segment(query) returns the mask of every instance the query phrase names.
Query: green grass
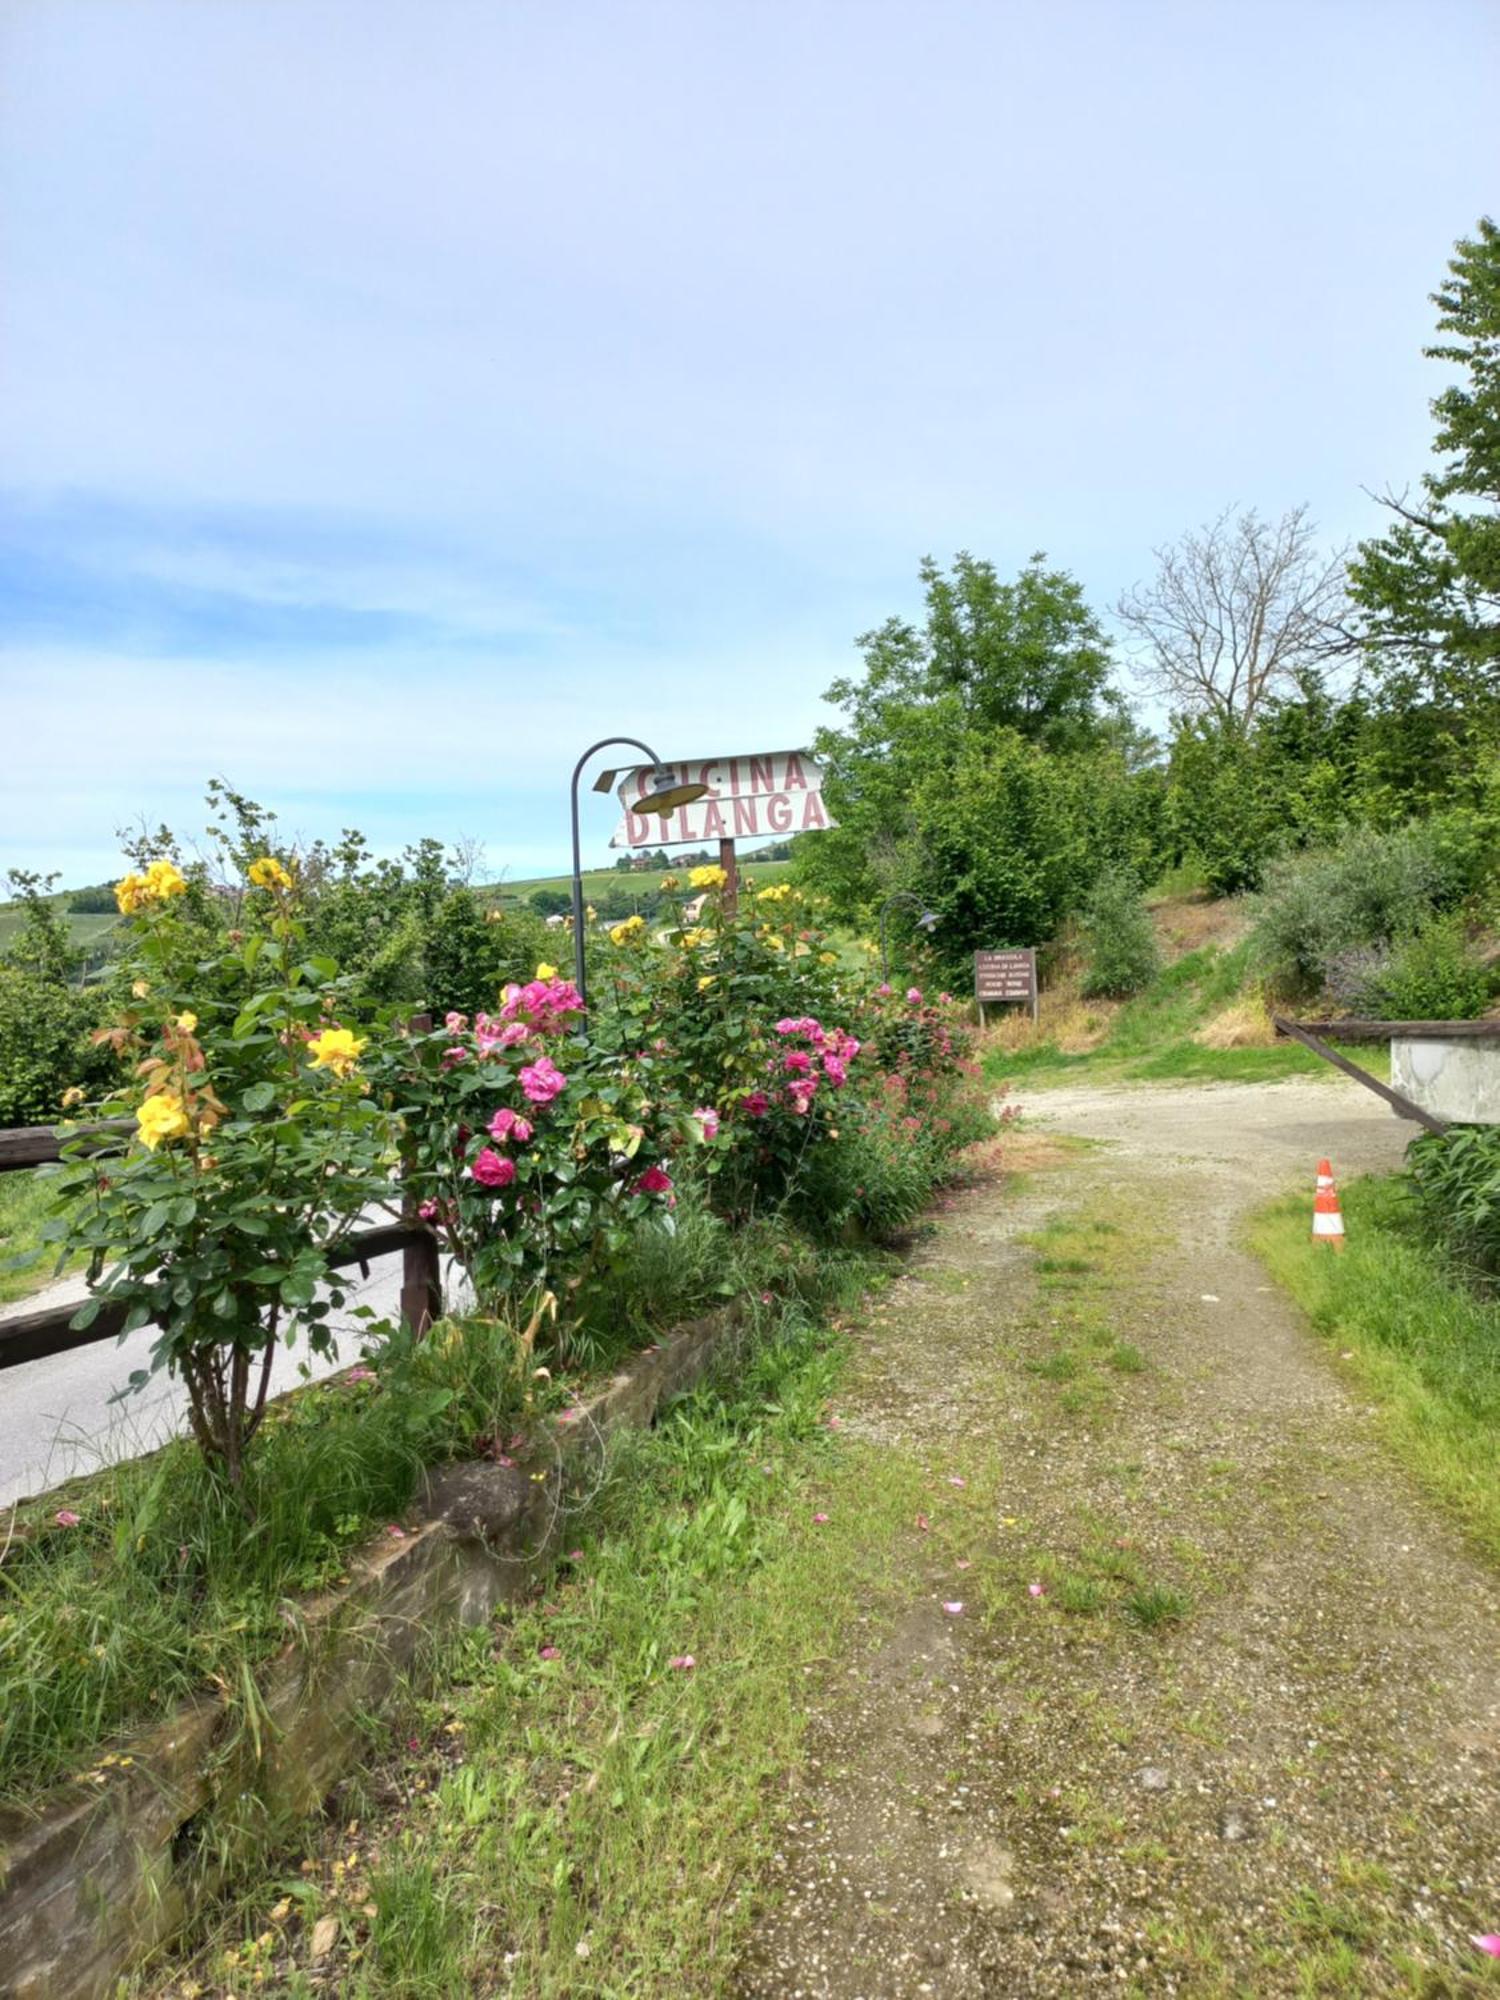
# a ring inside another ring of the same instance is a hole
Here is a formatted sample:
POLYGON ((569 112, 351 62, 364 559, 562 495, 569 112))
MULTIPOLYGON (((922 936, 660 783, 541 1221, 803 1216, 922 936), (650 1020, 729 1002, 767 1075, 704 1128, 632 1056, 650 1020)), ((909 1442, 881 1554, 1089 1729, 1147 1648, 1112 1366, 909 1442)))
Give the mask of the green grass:
MULTIPOLYGON (((401 1515, 426 1464, 472 1453, 475 1442, 514 1425, 521 1394, 507 1338, 489 1323, 455 1324, 451 1339, 424 1342, 406 1359, 398 1346, 378 1361, 379 1382, 312 1386, 274 1406, 248 1461, 249 1518, 206 1469, 194 1445, 181 1439, 146 1459, 121 1462, 17 1512, 22 1531, 0 1564, 0 1797, 21 1797, 88 1763, 106 1741, 214 1681, 231 1689, 242 1722, 253 1719, 252 1666, 285 1643, 284 1602, 337 1578, 350 1550, 401 1515), (81 1517, 70 1527, 53 1519, 60 1505, 81 1517)), ((750 1297, 760 1323, 799 1313, 844 1284, 848 1261, 769 1221, 734 1232, 698 1204, 684 1184, 676 1233, 641 1231, 620 1281, 618 1326, 579 1360, 607 1371, 625 1347, 639 1346, 730 1292, 750 1297)), ((567 1388, 559 1374, 551 1393, 561 1401, 567 1388)))
MULTIPOLYGON (((1261 1082, 1302 1075, 1332 1078, 1339 1072, 1294 1040, 1282 1040, 1271 1046, 1213 1049, 1194 1041, 1193 1034, 1242 995, 1249 979, 1248 945, 1243 943, 1227 951, 1211 945, 1188 954, 1164 971, 1146 991, 1120 1008, 1103 1043, 1089 1052, 1063 1052, 1047 1041, 1016 1051, 990 1050, 985 1059, 986 1076, 997 1084, 1023 1078, 1038 1085, 1067 1083, 1085 1073, 1114 1081, 1169 1082, 1261 1082)), ((1384 1043, 1340 1050, 1381 1080, 1389 1081, 1389 1052, 1384 1043)))
MULTIPOLYGON (((197 1977, 266 1971, 276 1992, 311 1994, 308 1933, 319 1918, 336 1918, 340 1942, 319 1972, 350 2000, 510 1991, 530 1996, 704 1994, 724 1990, 752 1916, 752 1895, 783 1832, 786 1773, 796 1766, 815 1689, 881 1635, 855 1620, 884 1594, 909 1588, 917 1509, 931 1504, 929 1476, 915 1459, 829 1431, 827 1413, 846 1364, 846 1343, 804 1311, 789 1313, 729 1380, 684 1399, 650 1432, 627 1437, 596 1506, 569 1531, 578 1551, 541 1602, 507 1615, 447 1651, 441 1698, 417 1703, 308 1854, 210 1917, 197 1977)), ((923 1559, 968 1548, 995 1501, 989 1492, 956 1494, 921 1546, 923 1559)), ((827 1265, 825 1306, 852 1306, 872 1267, 847 1258, 827 1265)))
MULTIPOLYGON (((53 899, 58 906, 58 912, 67 928, 71 942, 75 947, 85 950, 102 942, 105 934, 115 928, 120 922, 118 915, 109 913, 73 914, 60 907, 63 899, 53 899)), ((13 903, 0 906, 0 951, 4 951, 20 932, 24 919, 21 906, 13 903)))
POLYGON ((47 1212, 47 1181, 31 1170, 0 1173, 0 1304, 24 1297, 52 1280, 56 1250, 40 1255, 35 1263, 18 1270, 6 1270, 7 1261, 42 1249, 40 1230, 47 1212))
MULTIPOLYGON (((582 882, 586 901, 596 901, 613 890, 656 892, 664 873, 675 872, 686 888, 688 870, 669 860, 667 868, 654 868, 637 872, 604 868, 583 871, 582 882)), ((571 875, 564 874, 548 877, 505 880, 476 889, 475 894, 497 903, 524 901, 539 890, 567 892, 571 889, 571 875)), ((751 888, 758 889, 773 885, 787 876, 791 867, 788 861, 758 862, 752 857, 738 861, 738 872, 751 888)))
POLYGON ((1293 1195, 1263 1208, 1252 1222, 1251 1243, 1271 1273, 1288 1288, 1380 1412, 1384 1429, 1399 1454, 1493 1560, 1500 1556, 1500 1302, 1475 1295, 1420 1233, 1414 1208, 1399 1179, 1365 1179, 1341 1190, 1348 1244, 1341 1256, 1311 1242, 1307 1197, 1293 1195))

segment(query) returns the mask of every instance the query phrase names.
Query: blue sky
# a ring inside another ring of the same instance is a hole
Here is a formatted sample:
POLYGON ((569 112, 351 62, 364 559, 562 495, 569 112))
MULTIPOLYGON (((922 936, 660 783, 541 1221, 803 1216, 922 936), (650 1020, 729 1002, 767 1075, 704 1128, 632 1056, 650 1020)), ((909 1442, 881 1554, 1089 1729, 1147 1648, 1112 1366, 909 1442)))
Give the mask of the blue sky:
MULTIPOLYGON (((1306 500, 1333 542, 1375 526, 1367 493, 1421 473, 1437 371, 1419 357, 1451 240, 1500 204, 1500 18, 1490 0, 1061 4, 775 0, 609 5, 562 1, 14 0, 0 14, 0 655, 0 864, 60 868, 71 883, 117 872, 116 826, 140 818, 200 828, 203 778, 221 772, 308 835, 357 824, 386 850, 425 833, 482 840, 493 872, 528 875, 563 863, 571 762, 591 738, 624 728, 674 756, 777 748, 810 733, 858 632, 916 604, 917 558, 967 548, 1013 570, 1036 548, 1078 573, 1100 609, 1151 566, 1150 548, 1232 503, 1275 511, 1306 500)), ((602 857, 612 814, 593 801, 590 850, 602 857)))

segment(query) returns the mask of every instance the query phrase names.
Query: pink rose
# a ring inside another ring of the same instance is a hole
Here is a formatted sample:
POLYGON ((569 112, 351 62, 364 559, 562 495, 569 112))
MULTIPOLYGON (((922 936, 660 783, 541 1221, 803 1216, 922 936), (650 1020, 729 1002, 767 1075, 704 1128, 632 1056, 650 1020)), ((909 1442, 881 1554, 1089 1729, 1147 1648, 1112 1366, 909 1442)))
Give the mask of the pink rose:
POLYGON ((829 1054, 823 1058, 823 1068, 825 1076, 836 1086, 841 1086, 847 1081, 847 1069, 845 1063, 837 1055, 829 1054))
POLYGON ((636 1182, 634 1191, 644 1193, 660 1193, 669 1192, 673 1185, 670 1175, 659 1165, 654 1164, 645 1170, 636 1182))
POLYGON ((445 1028, 451 1034, 457 1034, 463 1032, 467 1025, 467 1019, 465 1015, 456 1011, 449 1011, 445 1016, 445 1028))
POLYGON ((691 1115, 698 1125, 702 1139, 709 1143, 717 1137, 720 1127, 720 1118, 717 1110, 710 1107, 698 1107, 691 1115))
POLYGON ((523 1090, 529 1101, 536 1104, 548 1104, 566 1088, 568 1079, 547 1056, 541 1056, 533 1063, 522 1068, 519 1073, 519 1079, 523 1090))
POLYGON ((783 1059, 783 1067, 788 1073, 805 1072, 811 1068, 811 1058, 806 1052, 794 1050, 786 1053, 783 1059))
POLYGON ((765 1092, 757 1090, 747 1094, 743 1102, 743 1108, 748 1116, 759 1118, 766 1115, 770 1107, 770 1102, 765 1092))
POLYGON ((488 1127, 491 1136, 500 1141, 512 1140, 518 1144, 524 1144, 532 1138, 533 1128, 531 1122, 508 1107, 501 1107, 493 1116, 488 1127))
POLYGON ((472 1178, 481 1185, 493 1189, 499 1189, 510 1185, 516 1178, 516 1167, 512 1160, 497 1153, 493 1149, 485 1148, 476 1157, 469 1170, 472 1178))
POLYGON ((921 1005, 923 995, 920 989, 913 987, 907 990, 906 999, 911 1005, 921 1005))

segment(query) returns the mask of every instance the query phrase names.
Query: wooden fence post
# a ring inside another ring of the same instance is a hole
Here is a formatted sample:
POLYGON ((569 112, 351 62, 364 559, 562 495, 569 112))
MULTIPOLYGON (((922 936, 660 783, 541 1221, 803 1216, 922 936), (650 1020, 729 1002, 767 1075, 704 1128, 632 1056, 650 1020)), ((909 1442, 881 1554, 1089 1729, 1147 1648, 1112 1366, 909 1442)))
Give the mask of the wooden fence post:
MULTIPOLYGON (((412 1233, 406 1241, 402 1251, 403 1265, 399 1307, 401 1319, 418 1339, 424 1336, 431 1324, 441 1316, 443 1307, 439 1248, 436 1235, 421 1222, 415 1191, 403 1189, 402 1202, 403 1222, 412 1233)), ((432 1028, 432 1016, 426 1012, 410 1016, 407 1026, 412 1034, 424 1034, 432 1028)))

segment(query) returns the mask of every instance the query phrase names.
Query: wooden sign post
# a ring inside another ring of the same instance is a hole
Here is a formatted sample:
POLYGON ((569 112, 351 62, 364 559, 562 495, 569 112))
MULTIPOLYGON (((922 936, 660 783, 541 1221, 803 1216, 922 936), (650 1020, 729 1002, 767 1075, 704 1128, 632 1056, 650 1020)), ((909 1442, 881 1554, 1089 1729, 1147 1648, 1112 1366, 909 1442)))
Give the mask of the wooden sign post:
POLYGON ((985 1008, 991 1004, 1029 1004, 1033 1022, 1039 1021, 1039 992, 1034 948, 987 951, 976 951, 974 955, 975 991, 982 1027, 986 1020, 985 1008))

